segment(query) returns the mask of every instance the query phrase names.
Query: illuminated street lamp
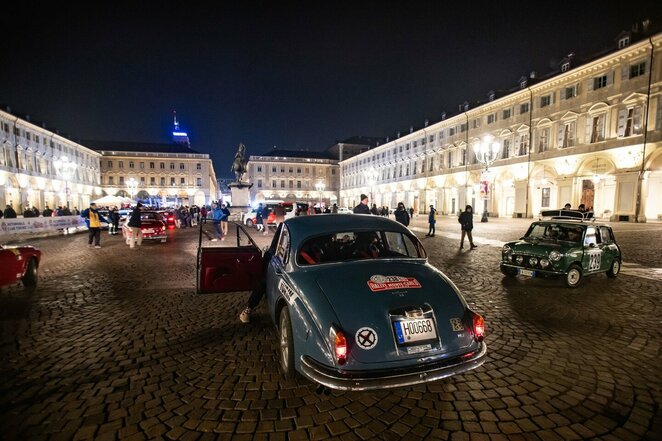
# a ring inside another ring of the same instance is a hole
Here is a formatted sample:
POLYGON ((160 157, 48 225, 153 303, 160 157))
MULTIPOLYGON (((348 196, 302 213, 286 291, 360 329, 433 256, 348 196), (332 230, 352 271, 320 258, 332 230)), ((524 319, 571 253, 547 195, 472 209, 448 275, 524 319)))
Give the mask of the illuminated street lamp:
POLYGON ((66 203, 68 209, 70 207, 69 199, 70 195, 69 193, 68 182, 73 178, 77 165, 75 162, 71 162, 66 156, 62 156, 58 159, 53 162, 55 169, 57 175, 62 178, 65 182, 65 187, 66 203))
POLYGON ((138 182, 133 178, 131 178, 127 180, 126 185, 130 195, 131 199, 133 200, 135 194, 138 186, 138 182))
POLYGON ((484 202, 484 208, 481 220, 481 222, 488 222, 488 213, 487 204, 490 197, 490 190, 489 190, 491 178, 489 167, 498 159, 501 149, 501 144, 495 140, 491 135, 486 135, 482 141, 478 142, 474 149, 475 154, 478 161, 485 166, 485 171, 482 173, 480 185, 480 189, 484 202))
POLYGON ((370 167, 366 172, 365 177, 370 189, 370 203, 374 203, 373 187, 376 181, 378 176, 378 172, 372 167, 370 167))
POLYGON ((320 208, 321 210, 322 202, 322 194, 325 188, 325 185, 323 181, 319 181, 316 185, 315 183, 315 187, 319 193, 319 200, 320 208))

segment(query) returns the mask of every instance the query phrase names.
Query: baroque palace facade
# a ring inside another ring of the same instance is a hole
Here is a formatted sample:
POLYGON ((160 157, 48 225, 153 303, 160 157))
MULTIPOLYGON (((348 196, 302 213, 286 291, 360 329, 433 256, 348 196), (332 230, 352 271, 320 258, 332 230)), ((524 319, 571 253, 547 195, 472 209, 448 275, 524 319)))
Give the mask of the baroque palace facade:
POLYGON ((100 177, 100 166, 101 154, 93 150, 45 128, 43 124, 30 122, 30 116, 20 117, 14 115, 9 109, 0 111, 0 208, 11 205, 20 215, 26 208, 37 207, 41 212, 47 205, 51 208, 68 205, 73 209, 86 207, 91 199, 101 196, 100 177))
POLYGON ((411 127, 408 134, 397 137, 340 163, 340 204, 351 208, 358 203, 361 193, 374 195, 370 203, 392 207, 401 202, 419 212, 426 212, 431 204, 444 214, 457 213, 470 203, 476 212, 487 210, 490 216, 515 217, 534 217, 543 209, 561 208, 566 202, 576 207, 582 202, 599 217, 617 221, 659 220, 662 215, 662 57, 660 33, 635 41, 635 33, 622 33, 617 39, 617 48, 608 54, 579 65, 573 55, 564 59, 556 72, 544 78, 533 76, 520 78, 519 87, 502 95, 491 91, 487 102, 474 106, 464 103, 457 114, 416 130, 411 127), (499 154, 486 173, 486 167, 477 160, 475 150, 487 136, 500 144, 499 154))
POLYGON ((147 200, 160 205, 198 205, 207 204, 219 198, 217 181, 210 155, 197 152, 190 148, 187 134, 180 130, 176 119, 171 144, 160 144, 96 141, 82 141, 78 143, 45 127, 43 123, 32 122, 29 116, 17 116, 7 109, 0 111, 0 210, 10 204, 19 215, 28 208, 35 207, 41 212, 46 206, 53 208, 59 206, 82 209, 88 206, 89 202, 105 195, 121 195, 147 200), (135 183, 133 187, 128 185, 132 177, 135 183))

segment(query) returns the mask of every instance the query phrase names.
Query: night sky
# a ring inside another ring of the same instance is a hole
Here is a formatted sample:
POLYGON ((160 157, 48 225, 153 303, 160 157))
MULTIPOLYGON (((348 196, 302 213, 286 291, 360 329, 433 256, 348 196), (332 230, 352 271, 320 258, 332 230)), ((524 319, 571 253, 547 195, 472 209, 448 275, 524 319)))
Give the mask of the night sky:
POLYGON ((560 59, 571 52, 586 58, 611 46, 618 32, 647 17, 662 20, 662 2, 632 0, 625 2, 599 1, 548 2, 408 2, 406 6, 385 6, 395 2, 298 2, 239 2, 239 6, 191 7, 195 2, 155 3, 87 2, 95 9, 55 7, 42 8, 39 3, 27 2, 29 6, 3 5, 3 45, 0 69, 0 103, 18 114, 26 114, 77 141, 86 139, 140 142, 169 142, 174 109, 195 150, 211 154, 218 177, 230 177, 230 162, 240 142, 246 144, 248 154, 260 154, 273 148, 321 150, 354 135, 385 137, 423 124, 423 120, 438 121, 443 110, 453 115, 461 102, 485 101, 489 89, 512 89, 520 77, 536 70, 541 76, 555 69, 560 59))

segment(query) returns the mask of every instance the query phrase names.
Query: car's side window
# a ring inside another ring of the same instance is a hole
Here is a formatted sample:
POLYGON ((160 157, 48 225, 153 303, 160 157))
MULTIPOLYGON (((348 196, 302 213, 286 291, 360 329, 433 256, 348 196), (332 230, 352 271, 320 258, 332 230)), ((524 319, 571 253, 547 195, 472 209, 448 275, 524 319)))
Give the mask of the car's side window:
POLYGON ((612 243, 613 241, 613 237, 608 227, 604 226, 600 227, 600 231, 601 237, 603 243, 612 243))
POLYGON ((281 261, 285 264, 287 263, 287 256, 289 255, 290 243, 289 234, 289 230, 283 224, 281 232, 276 250, 276 256, 280 257, 281 261))
POLYGON ((391 253, 393 253, 409 257, 420 257, 418 248, 411 238, 404 234, 397 232, 386 232, 385 234, 388 248, 391 253))
POLYGON ((598 238, 597 232, 595 228, 596 227, 588 227, 586 231, 586 233, 584 243, 585 246, 597 245, 599 243, 598 238))

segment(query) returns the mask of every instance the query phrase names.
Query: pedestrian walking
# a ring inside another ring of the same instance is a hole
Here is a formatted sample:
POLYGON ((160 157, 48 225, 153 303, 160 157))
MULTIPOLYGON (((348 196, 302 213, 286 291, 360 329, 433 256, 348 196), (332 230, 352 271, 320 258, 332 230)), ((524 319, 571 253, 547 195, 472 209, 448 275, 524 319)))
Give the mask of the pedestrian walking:
POLYGON ((409 211, 410 219, 413 219, 414 215, 414 211, 413 207, 409 209, 409 211))
POLYGON ((408 226, 410 221, 410 217, 408 212, 402 202, 399 202, 395 211, 394 210, 395 220, 398 222, 406 226, 408 226))
POLYGON ((223 239, 223 234, 220 229, 220 225, 223 214, 221 207, 216 203, 212 203, 212 222, 214 237, 210 240, 214 241, 218 241, 219 239, 223 239))
POLYGON ((98 211, 95 203, 91 202, 88 209, 83 210, 80 216, 85 219, 86 224, 89 230, 88 243, 88 247, 92 247, 94 241, 94 248, 101 248, 100 243, 100 235, 101 222, 108 222, 98 211))
POLYGON ((141 227, 142 223, 141 218, 141 211, 142 205, 139 201, 136 206, 130 215, 127 225, 131 231, 131 236, 128 241, 130 248, 135 248, 135 245, 141 246, 143 238, 143 235, 141 227))
POLYGON ((430 237, 434 237, 435 235, 435 227, 437 215, 437 211, 432 204, 431 206, 430 204, 430 209, 428 221, 429 223, 429 230, 426 236, 430 237))
POLYGON ((360 194, 360 201, 358 205, 354 207, 353 212, 353 213, 358 214, 370 214, 370 209, 368 206, 368 196, 364 194, 360 194))
POLYGON ((263 209, 262 203, 259 203, 257 208, 256 209, 256 227, 258 232, 263 230, 263 228, 264 228, 262 215, 263 209))
POLYGON ((472 232, 473 228, 473 210, 471 205, 467 205, 465 208, 465 211, 460 214, 458 221, 461 225, 461 238, 460 249, 463 249, 464 240, 466 235, 468 237, 470 245, 470 249, 473 249, 477 247, 473 242, 472 232))

